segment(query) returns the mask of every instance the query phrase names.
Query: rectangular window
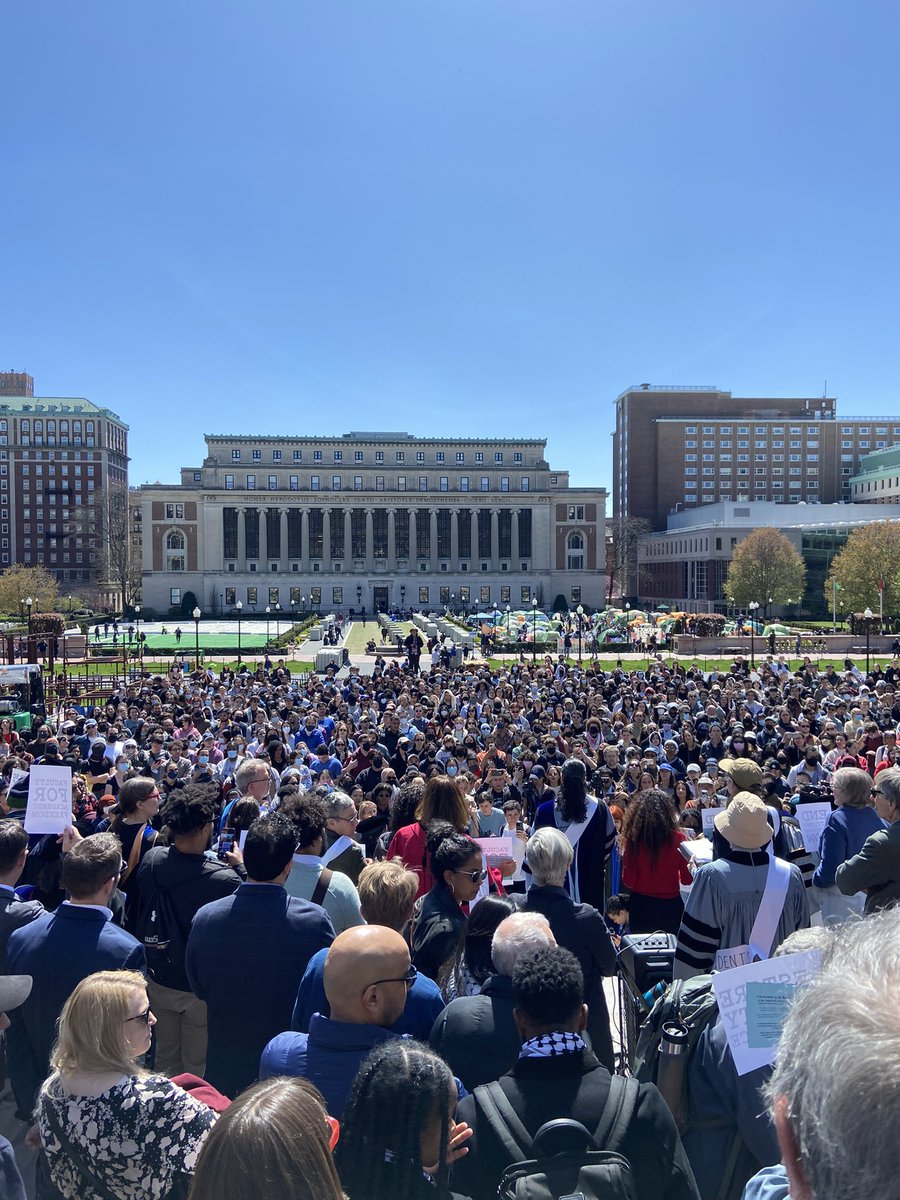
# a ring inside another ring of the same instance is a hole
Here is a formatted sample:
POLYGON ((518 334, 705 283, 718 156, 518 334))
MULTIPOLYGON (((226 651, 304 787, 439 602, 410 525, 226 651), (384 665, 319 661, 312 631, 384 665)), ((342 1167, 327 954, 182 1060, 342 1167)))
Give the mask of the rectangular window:
POLYGON ((449 492, 449 477, 445 476, 440 476, 439 483, 439 490, 442 492, 449 492))
POLYGON ((340 586, 336 586, 332 588, 332 605, 339 606, 343 604, 343 588, 340 586))
POLYGON ((396 453, 396 463, 404 463, 404 451, 398 450, 396 453))
POLYGON ((354 456, 354 462, 363 462, 363 451, 355 451, 354 456))
POLYGON ((302 462, 302 451, 294 449, 293 454, 293 462, 302 462))
POLYGON ((233 474, 226 474, 224 478, 225 478, 225 490, 234 490, 234 480, 235 478, 233 474))
POLYGON ((402 492, 406 491, 407 485, 407 479, 405 475, 400 475, 397 479, 397 490, 402 492))
POLYGON ((385 477, 382 475, 377 475, 375 478, 376 491, 380 492, 384 492, 385 488, 385 477))
POLYGON ((520 480, 520 490, 523 492, 530 492, 530 478, 527 476, 522 476, 520 480))
POLYGON ((313 453, 313 458, 315 462, 322 462, 322 450, 315 450, 313 453))
POLYGON ((255 474, 248 474, 246 477, 246 488, 248 491, 256 489, 256 478, 255 474))
POLYGON ((299 475, 289 475, 289 489, 292 491, 299 491, 299 475))
POLYGON ((463 451, 458 451, 455 456, 457 464, 463 464, 465 460, 465 455, 463 451))
POLYGON ((320 490, 320 475, 312 475, 310 481, 310 490, 316 492, 320 490))
POLYGON ((181 602, 181 588, 170 588, 170 606, 178 606, 181 602))
POLYGON ((240 461, 241 453, 239 449, 232 449, 232 461, 240 461))
POLYGON ((491 592, 490 585, 482 585, 480 589, 480 599, 482 604, 489 604, 491 601, 491 592))
POLYGON ((503 451, 497 451, 494 456, 494 460, 496 464, 502 464, 503 460, 503 451))
POLYGON ((466 493, 470 491, 469 481, 469 477, 465 476, 461 476, 459 482, 459 488, 460 492, 466 493))
POLYGON ((418 479, 418 489, 420 492, 424 492, 428 490, 428 484, 427 477, 421 475, 418 479))
POLYGON ((354 491, 363 491, 363 477, 357 474, 354 478, 354 491))
POLYGON ((483 452, 475 452, 475 460, 476 464, 482 464, 484 461, 484 456, 483 452))
POLYGON ((339 475, 333 475, 331 479, 331 491, 338 491, 342 490, 342 477, 339 475))
POLYGON ((445 453, 442 451, 438 451, 436 454, 436 462, 439 464, 443 464, 445 461, 445 453))
POLYGON ((429 602, 429 590, 428 586, 419 586, 419 603, 427 605, 429 602))
POLYGON ((424 463, 425 459, 424 451, 416 451, 416 463, 424 463))
POLYGON ((273 462, 280 462, 282 459, 282 450, 273 450, 272 456, 273 458, 273 462))
POLYGON ((375 451, 375 459, 376 463, 384 463, 384 451, 375 451))
POLYGON ((509 492, 510 489, 509 484, 510 482, 509 477, 501 477, 500 483, 501 485, 501 492, 509 492))
POLYGON ((268 490, 272 491, 276 491, 278 482, 277 475, 268 475, 268 490))
POLYGON ((342 460, 342 450, 336 450, 333 452, 334 458, 334 462, 339 464, 342 460))
POLYGON ((489 485, 489 477, 481 477, 480 482, 480 489, 482 492, 486 492, 490 490, 489 485))

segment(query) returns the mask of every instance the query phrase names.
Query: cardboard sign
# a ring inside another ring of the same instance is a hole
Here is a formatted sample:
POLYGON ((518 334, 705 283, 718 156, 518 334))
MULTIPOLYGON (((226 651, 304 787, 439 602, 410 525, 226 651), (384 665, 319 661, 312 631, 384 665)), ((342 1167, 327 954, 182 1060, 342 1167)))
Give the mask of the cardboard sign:
POLYGON ((31 834, 61 834, 67 827, 72 825, 72 775, 70 767, 38 764, 31 767, 24 829, 31 834))
POLYGON ((810 951, 748 964, 713 975, 713 986, 730 1049, 739 1075, 774 1063, 782 1025, 797 988, 814 976, 821 963, 821 951, 810 951))
POLYGON ((808 803, 797 803, 795 815, 800 827, 805 849, 810 852, 818 852, 821 834, 833 810, 830 801, 817 801, 808 803))
POLYGON ((704 808, 701 810, 702 820, 702 828, 704 833, 711 840, 715 829, 714 820, 717 814, 726 811, 724 806, 704 808))
POLYGON ((513 835, 501 835, 496 837, 473 839, 484 855, 487 866, 498 862, 513 859, 513 835))

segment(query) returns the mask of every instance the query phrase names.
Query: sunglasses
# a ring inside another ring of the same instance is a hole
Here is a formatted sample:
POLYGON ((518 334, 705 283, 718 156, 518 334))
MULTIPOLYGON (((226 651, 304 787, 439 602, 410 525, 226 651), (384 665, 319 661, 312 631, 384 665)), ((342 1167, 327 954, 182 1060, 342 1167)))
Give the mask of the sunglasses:
POLYGON ((145 1025, 149 1025, 151 1013, 151 1007, 149 1002, 147 1008, 135 1016, 124 1019, 126 1022, 137 1021, 144 1023, 145 1025))
POLYGON ((487 877, 488 873, 485 869, 468 872, 455 869, 453 873, 460 874, 469 879, 474 884, 483 882, 487 877))
POLYGON ((418 973, 416 966, 411 965, 403 976, 372 981, 367 987, 375 986, 380 984, 396 982, 403 982, 406 986, 407 990, 411 989, 417 977, 418 973))

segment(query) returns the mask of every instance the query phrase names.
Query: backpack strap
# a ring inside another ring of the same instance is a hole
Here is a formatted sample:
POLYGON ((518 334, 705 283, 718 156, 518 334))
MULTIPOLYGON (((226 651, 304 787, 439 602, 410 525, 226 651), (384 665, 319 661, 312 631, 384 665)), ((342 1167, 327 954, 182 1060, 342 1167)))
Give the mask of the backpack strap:
POLYGON ((324 867, 317 881, 311 897, 311 903, 322 906, 326 894, 334 873, 330 868, 324 867))
POLYGON ((609 1094, 602 1114, 593 1138, 597 1149, 618 1152, 634 1115, 641 1086, 636 1078, 613 1075, 611 1079, 609 1094))
POLYGON ((505 1154, 511 1163, 519 1162, 527 1159, 533 1148, 533 1140, 497 1081, 493 1081, 487 1084, 476 1087, 474 1093, 476 1105, 480 1108, 490 1128, 501 1144, 505 1154))

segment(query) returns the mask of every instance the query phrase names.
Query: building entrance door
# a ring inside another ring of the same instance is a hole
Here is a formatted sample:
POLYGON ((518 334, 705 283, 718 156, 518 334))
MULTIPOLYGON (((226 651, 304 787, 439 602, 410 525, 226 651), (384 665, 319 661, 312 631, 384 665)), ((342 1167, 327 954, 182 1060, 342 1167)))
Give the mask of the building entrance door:
POLYGON ((385 586, 375 586, 373 589, 373 598, 374 608, 376 612, 387 612, 389 605, 389 588, 385 586))

